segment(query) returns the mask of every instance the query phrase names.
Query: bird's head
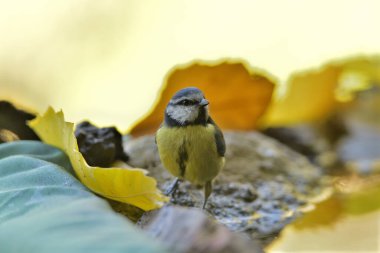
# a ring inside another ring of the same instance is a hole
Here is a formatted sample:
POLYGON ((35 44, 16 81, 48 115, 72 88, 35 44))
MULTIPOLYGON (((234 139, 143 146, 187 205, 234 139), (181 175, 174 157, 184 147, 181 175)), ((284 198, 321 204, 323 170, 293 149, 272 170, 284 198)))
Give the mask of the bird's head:
POLYGON ((176 93, 171 99, 168 104, 165 111, 165 123, 171 126, 179 126, 194 125, 198 124, 203 125, 207 124, 208 117, 208 105, 210 103, 206 100, 202 91, 197 88, 193 87, 189 87, 181 90, 176 93))

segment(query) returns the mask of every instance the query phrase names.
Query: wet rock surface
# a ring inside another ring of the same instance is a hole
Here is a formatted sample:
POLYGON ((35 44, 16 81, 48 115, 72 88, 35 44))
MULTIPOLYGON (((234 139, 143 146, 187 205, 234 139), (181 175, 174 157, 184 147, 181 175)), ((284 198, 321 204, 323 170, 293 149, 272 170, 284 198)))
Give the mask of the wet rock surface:
POLYGON ((258 243, 241 234, 231 232, 224 226, 218 223, 203 212, 198 208, 185 208, 177 206, 167 206, 157 210, 145 213, 138 223, 138 226, 147 232, 151 236, 163 242, 167 247, 175 252, 182 253, 191 253, 195 252, 204 253, 263 253, 262 249, 258 243))
POLYGON ((340 175, 345 172, 343 169, 341 157, 337 156, 336 148, 340 145, 341 140, 350 136, 350 130, 345 118, 341 114, 334 112, 324 119, 315 124, 309 123, 297 124, 290 126, 284 127, 268 128, 263 130, 262 133, 282 143, 293 150, 307 157, 311 163, 324 168, 329 175, 340 175))
POLYGON ((309 160, 313 162, 321 151, 321 144, 315 141, 319 137, 314 129, 307 125, 297 125, 299 126, 286 127, 268 128, 263 130, 262 133, 277 140, 295 151, 306 156, 309 160))
MULTIPOLYGON (((299 216, 312 204, 314 200, 324 192, 328 186, 328 179, 322 169, 311 164, 306 157, 299 154, 273 139, 256 132, 224 132, 227 146, 226 161, 226 166, 214 181, 214 189, 205 210, 218 221, 233 231, 246 233, 251 238, 260 242, 263 247, 278 236, 282 228, 299 216)), ((133 166, 147 169, 153 177, 157 179, 159 187, 164 191, 171 183, 174 178, 162 167, 154 140, 154 136, 146 136, 126 141, 124 147, 130 157, 129 164, 133 166)), ((194 186, 187 182, 183 182, 172 198, 170 205, 177 205, 201 208, 203 200, 203 193, 202 188, 194 186)))

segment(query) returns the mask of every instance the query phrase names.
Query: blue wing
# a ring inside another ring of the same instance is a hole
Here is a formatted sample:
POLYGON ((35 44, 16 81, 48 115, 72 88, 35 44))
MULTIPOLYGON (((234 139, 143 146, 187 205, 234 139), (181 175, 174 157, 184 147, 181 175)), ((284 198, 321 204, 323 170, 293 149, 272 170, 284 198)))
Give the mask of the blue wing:
POLYGON ((226 147, 224 137, 222 132, 220 129, 212 119, 210 116, 207 123, 210 124, 212 124, 215 128, 215 133, 214 133, 217 150, 218 154, 223 157, 224 157, 226 151, 226 147))

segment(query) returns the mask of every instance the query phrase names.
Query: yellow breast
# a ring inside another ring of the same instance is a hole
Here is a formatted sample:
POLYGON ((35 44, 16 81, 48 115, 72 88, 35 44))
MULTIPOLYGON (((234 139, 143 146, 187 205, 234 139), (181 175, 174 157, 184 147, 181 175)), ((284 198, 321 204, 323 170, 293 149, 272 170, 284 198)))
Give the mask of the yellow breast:
POLYGON ((173 127, 163 127, 159 129, 156 136, 156 140, 160 157, 165 168, 176 177, 183 178, 195 184, 202 184, 213 179, 218 173, 224 165, 224 158, 218 155, 214 134, 214 126, 210 124, 206 126, 199 126, 173 127))

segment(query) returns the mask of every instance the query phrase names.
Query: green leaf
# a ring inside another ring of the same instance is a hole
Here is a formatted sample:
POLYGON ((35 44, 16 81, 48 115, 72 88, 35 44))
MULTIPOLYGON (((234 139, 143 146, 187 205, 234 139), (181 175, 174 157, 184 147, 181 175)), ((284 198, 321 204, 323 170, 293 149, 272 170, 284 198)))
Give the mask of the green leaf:
POLYGON ((31 141, 18 141, 0 145, 0 252, 14 253, 53 252, 57 253, 98 252, 164 252, 160 245, 150 239, 137 229, 125 218, 113 212, 107 202, 94 195, 61 166, 67 167, 70 163, 65 154, 57 149, 39 142, 31 141))

